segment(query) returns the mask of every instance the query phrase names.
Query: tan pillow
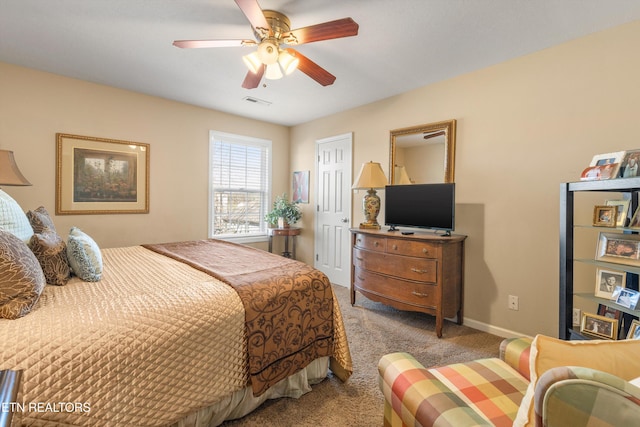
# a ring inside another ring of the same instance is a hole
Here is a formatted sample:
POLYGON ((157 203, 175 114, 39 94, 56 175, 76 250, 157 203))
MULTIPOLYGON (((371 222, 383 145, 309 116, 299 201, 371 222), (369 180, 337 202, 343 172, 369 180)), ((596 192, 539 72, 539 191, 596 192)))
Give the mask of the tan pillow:
POLYGON ((603 340, 566 341, 537 334, 532 343, 530 357, 530 376, 531 380, 521 404, 513 426, 531 426, 535 425, 533 401, 535 387, 539 377, 548 370, 555 367, 568 366, 580 366, 603 371, 620 377, 628 381, 640 376, 640 360, 637 356, 640 352, 640 340, 621 340, 617 341, 603 340))
POLYGON ((48 229, 55 231, 55 227, 53 221, 44 206, 41 206, 34 210, 26 212, 26 215, 29 221, 34 233, 41 233, 48 229))
POLYGON ((41 233, 36 232, 31 238, 29 246, 36 257, 42 269, 47 284, 54 285, 65 285, 71 277, 71 271, 67 256, 67 251, 65 242, 54 230, 47 229, 41 233))
POLYGON ((26 315, 34 306, 46 284, 43 272, 35 256, 23 241, 11 233, 0 230, 0 318, 15 319, 26 315))

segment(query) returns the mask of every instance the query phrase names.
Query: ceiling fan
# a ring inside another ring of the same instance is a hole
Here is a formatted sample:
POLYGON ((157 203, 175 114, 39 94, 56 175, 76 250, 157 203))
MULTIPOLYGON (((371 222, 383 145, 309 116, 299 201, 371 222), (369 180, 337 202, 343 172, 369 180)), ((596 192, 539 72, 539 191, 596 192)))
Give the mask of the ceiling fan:
POLYGON ((251 24, 256 40, 175 40, 172 45, 182 48, 199 48, 253 46, 257 46, 257 51, 242 57, 249 70, 242 84, 243 88, 252 89, 258 86, 263 76, 268 79, 277 79, 292 72, 297 68, 323 86, 334 84, 336 77, 294 49, 281 47, 281 45, 296 45, 357 35, 359 26, 352 18, 345 18, 293 30, 290 29, 290 21, 287 16, 279 12, 270 10, 262 10, 256 0, 234 0, 251 24))

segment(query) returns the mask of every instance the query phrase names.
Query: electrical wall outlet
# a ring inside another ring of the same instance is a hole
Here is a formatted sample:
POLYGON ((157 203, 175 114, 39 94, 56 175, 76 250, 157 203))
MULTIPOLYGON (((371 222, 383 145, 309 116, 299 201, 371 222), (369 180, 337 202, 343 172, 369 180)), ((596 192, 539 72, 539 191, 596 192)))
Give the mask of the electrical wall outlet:
POLYGON ((581 310, 577 308, 574 308, 572 314, 572 321, 573 325, 580 325, 581 321, 581 310))
POLYGON ((519 310, 519 300, 517 296, 509 295, 508 300, 508 308, 511 310, 515 310, 515 311, 519 310))

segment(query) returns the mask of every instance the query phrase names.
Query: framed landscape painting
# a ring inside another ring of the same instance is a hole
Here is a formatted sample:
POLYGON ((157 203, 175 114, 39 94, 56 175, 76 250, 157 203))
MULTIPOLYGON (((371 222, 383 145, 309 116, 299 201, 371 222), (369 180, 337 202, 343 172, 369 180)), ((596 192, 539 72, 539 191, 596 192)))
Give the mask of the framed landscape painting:
POLYGON ((61 215, 82 214, 149 213, 149 163, 150 149, 149 144, 58 133, 56 137, 57 143, 56 168, 56 214, 61 215))

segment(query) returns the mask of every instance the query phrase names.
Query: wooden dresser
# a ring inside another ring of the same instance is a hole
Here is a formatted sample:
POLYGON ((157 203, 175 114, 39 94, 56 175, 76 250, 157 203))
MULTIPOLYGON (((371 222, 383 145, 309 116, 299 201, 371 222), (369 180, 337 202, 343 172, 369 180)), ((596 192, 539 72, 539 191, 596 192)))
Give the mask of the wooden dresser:
POLYGON ((436 317, 436 332, 438 337, 442 337, 443 319, 457 317, 457 323, 461 325, 463 320, 464 248, 465 235, 439 236, 429 233, 417 233, 410 235, 402 235, 399 230, 391 232, 381 230, 351 229, 353 250, 351 280, 351 305, 355 304, 356 290, 373 301, 381 302, 401 310, 424 312, 436 317))

